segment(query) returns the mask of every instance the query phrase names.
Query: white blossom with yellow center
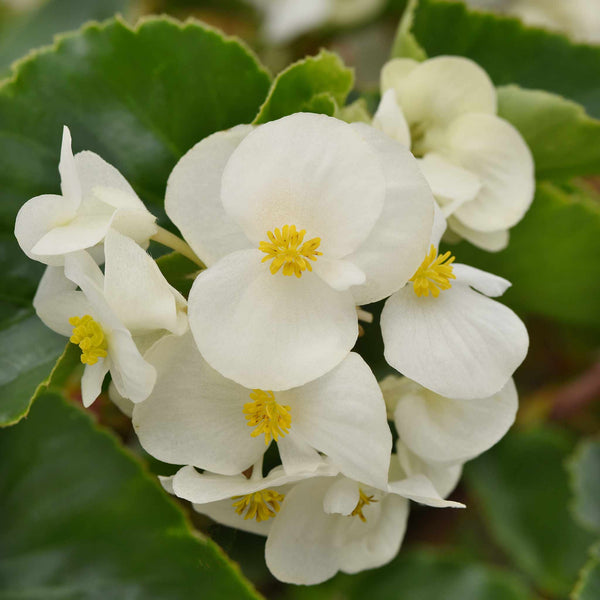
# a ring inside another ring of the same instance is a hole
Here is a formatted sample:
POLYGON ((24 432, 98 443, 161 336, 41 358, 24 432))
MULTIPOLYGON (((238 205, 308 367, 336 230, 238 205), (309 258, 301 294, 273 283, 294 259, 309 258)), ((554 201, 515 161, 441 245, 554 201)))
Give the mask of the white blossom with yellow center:
POLYGON ((89 406, 99 395, 105 375, 110 371, 112 382, 121 396, 135 402, 143 401, 152 389, 156 375, 154 368, 142 357, 132 336, 146 336, 168 331, 179 334, 186 330, 185 299, 169 285, 152 259, 138 244, 115 231, 108 231, 105 240, 105 270, 104 274, 87 252, 79 251, 66 256, 64 267, 48 267, 41 281, 34 300, 34 306, 39 317, 53 330, 68 337, 81 351, 81 361, 85 366, 82 382, 82 398, 85 406, 89 406))
POLYGON ((492 396, 502 389, 525 357, 528 347, 528 336, 525 326, 513 311, 488 297, 501 295, 511 284, 504 279, 463 264, 457 264, 449 251, 439 256, 437 248, 445 226, 444 220, 438 211, 430 248, 409 282, 386 301, 380 320, 384 344, 384 352, 387 362, 402 374, 441 396, 463 400, 473 400, 492 396))
POLYGON ((520 134, 511 124, 497 116, 496 90, 487 74, 476 63, 463 57, 441 56, 420 63, 411 59, 394 59, 385 65, 381 74, 382 99, 373 121, 373 125, 411 149, 418 158, 423 172, 446 218, 455 238, 459 236, 482 248, 492 251, 500 250, 508 244, 508 230, 522 218, 532 202, 535 184, 533 159, 530 151, 520 134))
POLYGON ((167 213, 197 255, 209 266, 196 278, 189 297, 190 327, 204 360, 223 375, 248 388, 277 391, 299 386, 330 371, 348 354, 359 334, 355 306, 383 299, 403 285, 418 267, 427 248, 433 220, 434 199, 414 157, 402 146, 366 124, 351 125, 323 115, 298 113, 257 127, 239 126, 204 139, 182 158, 169 178, 165 202, 167 213))
POLYGON ((392 442, 381 391, 368 366, 358 354, 351 353, 329 373, 303 386, 284 391, 249 389, 225 378, 208 365, 196 348, 192 335, 188 333, 182 337, 168 336, 156 343, 144 356, 157 370, 156 385, 148 398, 133 409, 133 425, 146 452, 165 462, 189 465, 224 475, 234 475, 245 471, 261 459, 271 443, 276 443, 286 473, 291 474, 314 470, 321 461, 319 453, 324 454, 344 473, 373 485, 383 486, 386 481, 392 442))

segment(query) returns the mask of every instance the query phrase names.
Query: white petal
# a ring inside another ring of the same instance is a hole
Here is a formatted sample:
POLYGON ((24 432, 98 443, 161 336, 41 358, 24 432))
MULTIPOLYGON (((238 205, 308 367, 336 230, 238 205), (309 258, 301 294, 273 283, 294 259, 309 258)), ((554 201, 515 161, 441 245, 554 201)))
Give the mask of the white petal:
POLYGON ((269 519, 265 521, 258 522, 254 519, 246 519, 241 515, 237 514, 233 505, 236 500, 229 498, 228 499, 204 504, 194 504, 193 507, 196 511, 209 517, 213 520, 220 524, 259 535, 267 536, 273 523, 273 519, 269 519))
POLYGON ((488 397, 500 390, 523 360, 527 352, 528 338, 525 326, 513 311, 455 281, 451 289, 442 291, 438 298, 417 296, 410 284, 388 299, 381 316, 381 325, 387 362, 403 374, 435 392, 446 397, 468 399, 488 397))
POLYGON ((290 433, 279 439, 277 443, 278 449, 282 464, 286 472, 292 474, 300 472, 313 471, 321 464, 323 460, 321 456, 313 447, 300 437, 294 434, 292 423, 292 429, 290 433))
POLYGON ((345 524, 347 529, 344 542, 338 550, 340 569, 347 573, 356 573, 362 570, 381 566, 392 560, 398 554, 406 529, 409 511, 409 502, 403 498, 393 494, 386 494, 377 504, 369 506, 365 511, 367 521, 364 525, 359 519, 353 518, 349 527, 345 524), (376 507, 377 513, 367 512, 371 506, 376 507))
POLYGON ((225 212, 221 199, 221 180, 223 171, 232 153, 253 128, 247 125, 240 125, 229 130, 216 133, 204 139, 187 152, 177 163, 168 180, 165 201, 165 208, 168 216, 179 229, 187 242, 206 265, 210 266, 225 255, 234 251, 251 247, 249 240, 238 225, 225 212))
POLYGON ((351 253, 366 239, 382 211, 385 193, 385 179, 380 162, 374 152, 347 123, 323 115, 299 113, 259 126, 243 140, 231 156, 223 173, 222 184, 222 200, 226 211, 241 227, 255 246, 267 239, 267 232, 286 225, 295 225, 298 230, 306 229, 306 240, 317 237, 322 241, 319 249, 328 258, 341 258, 351 253))
POLYGON ((360 497, 359 484, 355 481, 346 477, 340 477, 328 488, 323 501, 323 509, 328 514, 338 514, 346 516, 350 515, 357 505, 360 497))
POLYGON ((422 504, 429 506, 441 508, 465 508, 464 504, 452 501, 444 500, 427 477, 421 474, 417 474, 409 477, 400 481, 391 482, 388 486, 389 492, 396 494, 422 504))
POLYGON ((15 223, 15 235, 22 250, 29 258, 52 265, 60 265, 63 261, 63 256, 43 255, 31 252, 37 243, 51 230, 71 221, 75 216, 75 212, 69 200, 57 195, 41 195, 31 199, 22 206, 17 215, 15 223))
POLYGON ((395 457, 396 459, 407 476, 411 476, 421 474, 428 478, 441 498, 447 498, 455 488, 459 481, 462 474, 462 462, 454 463, 446 463, 428 462, 409 450, 401 440, 398 440, 397 447, 397 457, 392 456, 392 464, 395 457))
POLYGON ((190 334, 182 336, 167 336, 155 344, 146 354, 146 358, 157 370, 156 385, 148 398, 134 409, 133 424, 142 445, 149 453, 163 462, 192 465, 215 472, 232 475, 242 472, 258 460, 266 450, 264 436, 251 437, 252 429, 247 424, 243 410, 244 403, 251 402, 249 395, 251 391, 240 386, 218 374, 201 357, 190 334))
POLYGON ((266 264, 260 262, 265 254, 257 250, 246 250, 230 254, 198 276, 190 293, 188 310, 190 325, 200 352, 208 363, 225 376, 247 387, 268 390, 279 390, 301 385, 322 375, 341 362, 353 346, 358 333, 356 312, 351 292, 336 292, 313 273, 305 271, 301 278, 285 276, 280 272, 273 275, 266 264))
POLYGON ((397 99, 410 126, 422 126, 428 131, 439 127, 444 128, 461 115, 474 112, 496 114, 496 91, 487 73, 476 63, 466 58, 455 56, 440 56, 422 62, 407 75, 400 86, 396 86, 397 99))
POLYGON ((93 403, 100 394, 103 382, 110 365, 110 361, 100 358, 94 365, 86 365, 83 374, 81 381, 81 389, 83 406, 87 408, 93 403))
POLYGON ((411 139, 410 134, 410 130, 403 113, 396 99, 396 95, 394 89, 390 89, 383 94, 379 105, 373 117, 372 125, 393 139, 410 148, 411 139))
POLYGON ((441 240, 445 233, 447 229, 447 221, 444 215, 442 210, 437 203, 434 203, 434 216, 432 230, 431 232, 430 245, 434 245, 438 249, 441 240))
POLYGON ((330 2, 326 0, 304 0, 300 3, 296 0, 278 0, 267 5, 267 12, 264 27, 265 37, 271 42, 275 44, 285 43, 297 36, 323 24, 328 18, 331 8, 330 2))
POLYGON ((291 408, 293 430, 313 447, 327 455, 342 472, 352 478, 382 489, 386 486, 392 442, 391 433, 387 423, 386 410, 381 391, 369 367, 357 353, 351 353, 337 367, 322 377, 299 388, 289 390, 281 394, 281 402, 291 408))
POLYGON ((76 284, 66 278, 62 267, 47 267, 38 287, 33 301, 33 305, 38 316, 48 327, 64 336, 71 337, 73 327, 69 322, 69 318, 76 316, 81 317, 90 313, 91 309, 89 302, 81 291, 76 291, 76 284))
POLYGON ((468 285, 487 296, 494 297, 500 296, 512 285, 509 281, 503 278, 487 272, 464 264, 453 263, 453 272, 457 281, 468 285))
POLYGON ((468 227, 481 231, 494 231, 511 227, 519 221, 528 209, 533 199, 535 186, 534 165, 531 153, 525 142, 517 130, 508 122, 493 115, 471 114, 462 117, 453 122, 447 133, 448 155, 464 168, 478 176, 483 184, 475 200, 463 204, 454 212, 454 216, 468 227))
POLYGON ((115 329, 110 334, 108 343, 110 360, 111 364, 110 369, 111 376, 117 390, 121 395, 135 403, 141 402, 147 398, 153 389, 156 379, 156 372, 153 366, 144 359, 137 348, 129 332, 123 329, 115 329))
POLYGON ((454 164, 439 154, 429 153, 419 160, 420 167, 433 193, 441 207, 445 216, 449 216, 463 203, 474 199, 481 188, 481 181, 476 175, 454 164))
POLYGON ((518 406, 518 396, 512 378, 500 391, 489 397, 471 400, 449 399, 436 394, 414 383, 400 398, 395 409, 394 421, 400 438, 411 451, 428 461, 441 462, 465 462, 487 450, 502 438, 514 422, 518 406))
POLYGON ((380 79, 381 89, 382 96, 389 90, 393 90, 399 93, 407 77, 414 69, 420 65, 418 61, 406 58, 397 58, 389 61, 382 67, 380 79))
POLYGON ((448 225, 451 231, 458 235, 458 239, 463 238, 477 247, 490 252, 498 252, 506 248, 509 242, 509 233, 508 228, 490 232, 483 232, 467 227, 459 220, 451 216, 448 220, 448 225))
POLYGON ((61 155, 59 165, 59 171, 61 178, 61 191, 66 203, 68 202, 72 211, 75 212, 81 203, 82 195, 81 185, 79 179, 72 151, 72 143, 70 131, 68 127, 64 125, 61 149, 61 155))
POLYGON ((313 268, 314 272, 324 281, 335 290, 340 291, 346 290, 353 286, 361 285, 365 283, 366 277, 364 272, 352 262, 344 260, 331 260, 323 257, 318 259, 313 268))
POLYGON ((117 390, 112 380, 108 388, 108 394, 109 398, 117 407, 123 414, 130 418, 132 417, 135 405, 132 401, 128 399, 123 397, 117 390))
POLYGON ((159 329, 176 330, 178 323, 176 300, 170 286, 162 274, 155 261, 138 245, 132 240, 114 231, 107 233, 105 244, 105 279, 104 288, 106 299, 127 329, 134 333, 143 333, 159 329))
POLYGON ((386 179, 386 195, 384 207, 380 217, 368 238, 347 260, 351 261, 364 271, 367 277, 366 284, 352 289, 356 302, 361 305, 381 300, 400 288, 416 271, 428 249, 433 219, 434 201, 430 189, 421 173, 417 162, 407 149, 375 129, 364 124, 358 123, 351 125, 375 151, 383 166, 386 179))

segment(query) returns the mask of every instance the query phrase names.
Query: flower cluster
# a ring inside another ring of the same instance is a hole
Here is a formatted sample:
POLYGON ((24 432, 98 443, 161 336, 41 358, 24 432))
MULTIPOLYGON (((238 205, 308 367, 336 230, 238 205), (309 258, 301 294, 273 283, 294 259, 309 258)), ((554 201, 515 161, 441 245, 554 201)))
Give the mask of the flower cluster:
POLYGON ((144 450, 162 461, 183 466, 174 476, 162 479, 163 487, 218 522, 267 536, 266 561, 274 576, 286 582, 312 584, 328 579, 339 570, 351 573, 384 564, 399 551, 411 501, 436 507, 462 507, 446 498, 457 484, 463 464, 499 441, 514 420, 518 397, 511 376, 526 354, 529 337, 516 314, 495 300, 510 285, 504 279, 457 262, 451 253, 437 250, 448 218, 453 229, 468 239, 494 237, 521 216, 531 198, 532 176, 528 151, 501 145, 515 140, 514 131, 492 114, 495 104, 477 86, 488 81, 476 66, 450 58, 427 63, 395 62, 384 70, 384 82, 393 81, 393 96, 385 93, 374 124, 349 124, 327 116, 299 113, 256 127, 241 125, 199 141, 176 165, 167 183, 165 209, 185 240, 172 244, 202 265, 187 299, 169 284, 146 250, 150 239, 168 243, 176 237, 163 231, 119 172, 90 151, 72 155, 70 135, 65 127, 59 168, 63 194, 34 197, 20 210, 14 231, 27 255, 48 265, 33 303, 41 320, 81 348, 83 402, 88 407, 100 393, 107 372, 112 377, 108 395, 129 415, 144 450), (384 302, 380 322, 387 363, 401 373, 378 382, 366 361, 355 350, 360 320, 370 318, 361 305, 384 302), (441 103, 436 86, 440 63, 442 75, 456 80, 441 103), (498 147, 486 146, 481 140, 498 132, 498 147), (399 438, 394 440, 388 422, 393 421, 399 438))

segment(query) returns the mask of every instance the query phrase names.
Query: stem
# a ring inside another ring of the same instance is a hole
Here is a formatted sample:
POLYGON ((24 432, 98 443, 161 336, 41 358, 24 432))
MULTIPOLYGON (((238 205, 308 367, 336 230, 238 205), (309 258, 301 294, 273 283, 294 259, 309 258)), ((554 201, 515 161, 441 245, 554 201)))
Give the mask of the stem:
POLYGON ((165 246, 170 248, 184 256, 205 270, 206 266, 194 252, 189 245, 180 238, 167 230, 159 226, 157 233, 152 236, 151 240, 155 241, 165 246))

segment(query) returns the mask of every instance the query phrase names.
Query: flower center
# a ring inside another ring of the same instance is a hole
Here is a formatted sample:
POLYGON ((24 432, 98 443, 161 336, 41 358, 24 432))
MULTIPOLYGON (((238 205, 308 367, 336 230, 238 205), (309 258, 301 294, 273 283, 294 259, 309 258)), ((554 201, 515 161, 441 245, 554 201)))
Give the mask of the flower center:
POLYGON ((107 342, 103 331, 100 325, 88 314, 80 318, 76 316, 70 318, 69 323, 74 327, 70 338, 70 342, 80 346, 81 351, 81 361, 83 364, 94 365, 99 359, 107 356, 107 342))
POLYGON ((295 225, 285 225, 281 229, 277 228, 272 231, 268 231, 267 235, 270 241, 261 241, 258 248, 267 255, 260 262, 272 261, 270 268, 271 273, 275 274, 282 268, 283 275, 288 276, 294 275, 299 278, 305 270, 313 271, 309 261, 315 261, 322 253, 317 251, 320 244, 320 238, 315 238, 303 243, 306 230, 297 231, 295 225))
POLYGON ((232 504, 236 513, 243 516, 245 520, 254 518, 258 522, 265 521, 275 516, 280 511, 280 504, 284 499, 284 495, 279 493, 274 490, 266 489, 243 496, 235 496, 231 499, 238 500, 232 504))
POLYGON ((359 487, 359 499, 357 504, 353 511, 352 510, 351 516, 358 516, 362 522, 366 522, 366 518, 363 513, 363 508, 373 503, 378 502, 373 495, 367 496, 359 487))
POLYGON ((432 243, 429 253, 426 256, 423 262, 409 281, 413 282, 414 291, 418 297, 427 296, 431 293, 433 297, 438 297, 441 290, 445 290, 451 288, 450 279, 455 279, 452 264, 456 258, 449 251, 439 257, 435 247, 432 243))
POLYGON ((268 445, 273 438, 276 442, 279 437, 283 437, 288 433, 291 426, 291 420, 290 407, 277 404, 273 391, 265 391, 258 389, 254 389, 250 395, 253 402, 244 404, 243 412, 245 413, 247 421, 247 425, 256 428, 251 433, 251 437, 256 437, 264 433, 265 437, 265 445, 268 445))

